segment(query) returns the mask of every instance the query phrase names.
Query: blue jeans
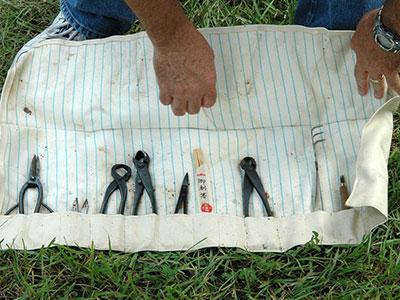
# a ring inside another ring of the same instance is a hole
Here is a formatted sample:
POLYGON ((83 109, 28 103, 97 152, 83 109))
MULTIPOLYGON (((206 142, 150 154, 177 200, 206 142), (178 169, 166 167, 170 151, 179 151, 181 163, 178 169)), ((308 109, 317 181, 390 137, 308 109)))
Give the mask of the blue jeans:
POLYGON ((295 14, 295 24, 311 27, 323 27, 334 30, 342 30, 346 29, 355 30, 359 21, 364 14, 381 6, 384 4, 385 0, 298 0, 297 7, 295 14))
MULTIPOLYGON (((126 33, 131 27, 135 20, 135 16, 127 5, 123 0, 60 0, 61 9, 70 24, 77 30, 89 38, 97 38, 126 33)), ((295 16, 295 24, 311 27, 324 27, 330 29, 355 29, 360 18, 367 12, 383 5, 384 0, 298 0, 295 16)))

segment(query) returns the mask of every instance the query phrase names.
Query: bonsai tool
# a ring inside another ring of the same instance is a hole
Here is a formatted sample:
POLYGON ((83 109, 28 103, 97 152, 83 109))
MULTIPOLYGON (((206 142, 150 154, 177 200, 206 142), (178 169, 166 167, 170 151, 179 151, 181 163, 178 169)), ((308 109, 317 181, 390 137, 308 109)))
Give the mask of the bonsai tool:
POLYGON ((177 214, 182 206, 183 206, 183 213, 186 214, 187 214, 187 206, 188 190, 189 182, 188 178, 188 174, 187 172, 183 180, 180 191, 178 199, 174 213, 177 214))
MULTIPOLYGON (((314 204, 317 205, 317 199, 321 189, 320 188, 319 172, 319 168, 316 149, 316 145, 325 141, 323 137, 323 131, 319 131, 315 133, 315 131, 316 131, 322 127, 322 125, 320 125, 312 127, 311 132, 313 148, 314 158, 315 167, 316 171, 315 180, 315 187, 314 204)), ((324 210, 322 198, 322 193, 320 196, 320 210, 324 210)))
POLYGON ((150 162, 150 157, 146 152, 142 151, 138 151, 133 159, 133 162, 136 168, 135 185, 135 189, 136 187, 133 209, 133 215, 137 215, 139 203, 145 189, 149 197, 152 207, 152 212, 157 214, 157 210, 155 196, 148 167, 150 162))
POLYGON ((266 210, 268 216, 273 216, 272 212, 269 205, 267 196, 260 179, 256 171, 256 163, 253 157, 246 157, 240 161, 240 167, 244 170, 245 174, 244 177, 242 190, 243 208, 243 213, 244 217, 249 217, 249 204, 250 196, 254 187, 261 198, 261 199, 266 210))
POLYGON ((112 167, 111 172, 112 176, 114 179, 108 186, 100 209, 100 213, 104 214, 106 212, 109 199, 112 193, 118 189, 121 195, 121 200, 120 205, 118 210, 118 214, 124 214, 125 207, 127 198, 127 187, 126 183, 129 179, 131 175, 131 169, 129 166, 122 164, 117 164, 112 167), (117 171, 117 170, 121 169, 126 170, 123 176, 119 175, 117 171))
POLYGON ((51 214, 53 211, 47 204, 43 203, 43 188, 41 183, 39 179, 40 167, 38 155, 34 155, 33 159, 32 159, 30 168, 28 181, 23 185, 20 191, 19 196, 19 202, 8 210, 5 214, 8 215, 17 208, 20 214, 25 214, 24 203, 24 197, 27 190, 31 188, 36 188, 38 192, 37 199, 34 211, 34 213, 39 213, 41 206, 44 206, 51 214))

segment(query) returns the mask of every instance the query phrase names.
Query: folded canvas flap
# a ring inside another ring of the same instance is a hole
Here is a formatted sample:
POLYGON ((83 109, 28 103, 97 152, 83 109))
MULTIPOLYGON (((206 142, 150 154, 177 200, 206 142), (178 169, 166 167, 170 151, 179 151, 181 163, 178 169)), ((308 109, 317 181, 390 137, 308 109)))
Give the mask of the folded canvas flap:
POLYGON ((29 164, 34 154, 39 156, 41 167, 40 179, 44 188, 44 202, 58 212, 51 214, 31 214, 37 194, 29 191, 25 203, 29 215, 0 216, 0 231, 1 247, 38 248, 55 239, 56 243, 88 247, 93 243, 96 249, 112 249, 130 252, 145 250, 181 250, 215 246, 244 248, 253 251, 283 251, 310 240, 316 231, 322 244, 359 243, 370 230, 387 219, 387 197, 388 177, 386 165, 391 141, 393 111, 398 107, 399 96, 386 102, 374 99, 371 92, 363 98, 358 95, 353 73, 355 57, 349 46, 352 33, 300 27, 259 25, 200 30, 215 52, 218 97, 216 105, 193 116, 177 117, 158 101, 158 89, 152 65, 153 47, 145 33, 79 42, 49 40, 32 49, 9 73, 3 91, 0 106, 0 212, 4 212, 17 201, 19 189, 27 179, 29 164), (132 159, 137 150, 145 150, 152 157, 149 168, 156 194, 158 215, 152 214, 148 196, 144 194, 138 216, 130 216, 135 188, 133 176, 128 182, 128 201, 125 216, 115 215, 121 199, 117 192, 111 197, 107 216, 98 214, 108 184, 112 181, 111 168, 115 163, 126 163, 134 169, 132 159), (257 171, 269 196, 274 217, 267 218, 260 199, 254 192, 250 200, 250 218, 243 218, 242 187, 243 173, 238 164, 246 156, 253 156, 257 163, 257 171), (193 153, 194 149, 201 149, 208 172, 215 211, 210 214, 201 212, 193 153), (189 172, 189 215, 173 215, 181 182, 189 172), (346 204, 352 209, 343 210, 339 192, 340 176, 345 176, 351 194, 346 204), (89 215, 71 212, 74 198, 89 201, 89 215), (324 141, 313 146, 311 129, 316 125, 324 141), (319 167, 319 192, 317 192, 314 147, 319 167))

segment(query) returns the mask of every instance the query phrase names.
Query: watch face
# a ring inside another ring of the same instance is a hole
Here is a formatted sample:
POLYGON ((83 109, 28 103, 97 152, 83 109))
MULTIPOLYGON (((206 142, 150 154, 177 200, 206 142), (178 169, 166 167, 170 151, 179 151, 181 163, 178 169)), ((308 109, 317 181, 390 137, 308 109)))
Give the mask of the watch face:
POLYGON ((377 42, 384 48, 389 49, 391 49, 393 46, 393 44, 387 37, 380 34, 379 33, 376 37, 377 42))

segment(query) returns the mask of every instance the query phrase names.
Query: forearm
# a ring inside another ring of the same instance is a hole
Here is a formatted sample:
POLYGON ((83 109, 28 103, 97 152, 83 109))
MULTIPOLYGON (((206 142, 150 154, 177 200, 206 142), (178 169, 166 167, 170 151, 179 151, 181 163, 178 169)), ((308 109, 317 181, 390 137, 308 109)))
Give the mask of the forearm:
POLYGON ((400 36, 400 0, 387 0, 382 11, 382 21, 385 26, 389 28, 395 33, 400 36))
POLYGON ((194 27, 186 17, 182 8, 177 0, 125 0, 128 5, 134 12, 141 22, 154 46, 162 46, 166 45, 176 37, 180 35, 182 37, 185 33, 187 27, 194 27))

